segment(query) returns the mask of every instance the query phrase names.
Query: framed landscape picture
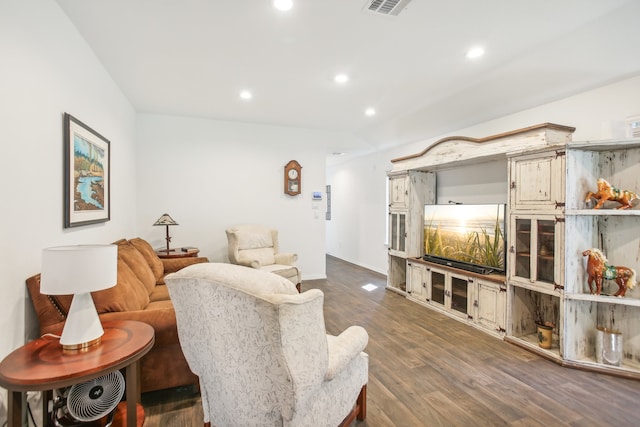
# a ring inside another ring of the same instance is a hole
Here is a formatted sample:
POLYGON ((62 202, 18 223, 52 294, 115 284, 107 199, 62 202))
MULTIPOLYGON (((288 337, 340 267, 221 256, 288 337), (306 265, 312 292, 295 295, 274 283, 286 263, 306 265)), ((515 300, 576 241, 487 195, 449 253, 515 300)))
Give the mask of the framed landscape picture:
POLYGON ((65 228, 110 221, 110 142, 101 135, 68 113, 64 113, 64 168, 65 228))

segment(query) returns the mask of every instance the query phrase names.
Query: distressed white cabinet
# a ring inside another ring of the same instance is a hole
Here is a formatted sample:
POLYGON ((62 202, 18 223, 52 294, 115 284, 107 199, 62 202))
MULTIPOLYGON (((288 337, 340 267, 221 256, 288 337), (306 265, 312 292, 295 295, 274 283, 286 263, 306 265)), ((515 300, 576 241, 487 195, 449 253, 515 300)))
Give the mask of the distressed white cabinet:
POLYGON ((593 141, 567 145, 567 195, 565 261, 566 276, 564 321, 566 338, 564 356, 571 362, 640 378, 640 285, 627 290, 624 298, 611 296, 618 288, 614 281, 605 280, 602 293, 598 295, 591 294, 587 285, 586 258, 581 253, 590 248, 600 248, 608 259, 610 265, 628 267, 640 272, 640 201, 636 200, 631 209, 618 210, 618 202, 605 202, 603 209, 593 209, 595 201, 586 202, 585 197, 588 191, 596 192, 598 178, 603 178, 616 188, 640 193, 640 138, 620 141, 593 141), (622 346, 620 365, 611 365, 600 359, 596 353, 598 327, 620 332, 622 346))
POLYGON ((564 229, 566 154, 565 145, 513 155, 509 158, 510 206, 509 229, 507 235, 508 245, 508 307, 507 340, 511 341, 560 361, 562 357, 562 347, 563 331, 561 323, 562 298, 564 285, 564 229), (542 349, 538 344, 536 322, 549 322, 555 325, 551 349, 542 349))
MULTIPOLYGON (((571 139, 574 128, 550 123, 542 124, 482 138, 464 137, 447 137, 431 143, 422 152, 390 160, 393 168, 387 173, 389 180, 389 262, 387 288, 403 294, 415 302, 440 311, 468 324, 501 337, 514 321, 510 317, 511 313, 519 310, 518 316, 534 318, 523 309, 509 309, 509 286, 505 276, 484 276, 438 265, 431 266, 421 259, 424 251, 424 204, 436 202, 436 175, 441 171, 501 160, 509 177, 502 194, 509 199, 509 208, 524 214, 542 214, 562 220, 565 185, 564 147, 571 139)), ((548 270, 549 264, 532 264, 530 251, 533 247, 534 258, 543 258, 550 245, 537 247, 544 239, 543 232, 532 237, 529 231, 527 245, 531 247, 528 251, 519 250, 518 258, 528 270, 512 270, 507 266, 510 275, 523 286, 513 290, 515 304, 524 290, 539 288, 552 293, 554 285, 562 283, 562 269, 558 267, 555 254, 552 270, 548 270)), ((562 225, 555 225, 552 230, 561 237, 553 237, 553 250, 558 254, 562 254, 562 225)), ((459 176, 462 187, 475 184, 476 176, 459 176)), ((530 216, 530 226, 536 230, 539 218, 530 216)), ((524 319, 525 330, 522 335, 529 334, 528 320, 524 319)), ((507 264, 514 262, 515 254, 508 254, 507 264)), ((507 238, 511 232, 512 225, 507 222, 507 238)), ((520 328, 519 324, 510 327, 514 331, 520 328)))
POLYGON ((429 264, 426 268, 424 283, 429 296, 428 303, 445 311, 449 314, 467 320, 472 320, 473 302, 474 291, 473 286, 473 280, 463 272, 455 272, 451 270, 429 264))
POLYGON ((400 174, 389 176, 389 207, 392 209, 404 208, 405 210, 408 206, 409 196, 408 188, 409 189, 409 173, 402 173, 400 174))
POLYGON ((562 319, 562 293, 554 291, 542 291, 515 285, 509 281, 508 290, 508 309, 507 336, 505 340, 512 342, 535 352, 543 354, 547 357, 558 361, 562 361, 562 340, 564 339, 562 319), (550 349, 542 349, 538 343, 536 320, 539 316, 546 321, 553 323, 555 327, 553 332, 552 345, 550 349))
POLYGON ((564 204, 564 158, 565 154, 564 147, 560 146, 554 149, 532 154, 530 153, 512 157, 509 164, 510 188, 510 210, 533 210, 537 211, 562 208, 564 204))
POLYGON ((406 255, 407 239, 407 210, 391 210, 389 213, 389 253, 396 256, 405 257, 406 255))
POLYGON ((416 258, 407 260, 407 296, 416 301, 437 309, 450 316, 482 328, 491 333, 504 335, 505 330, 506 298, 506 286, 504 276, 496 275, 483 276, 457 269, 443 266, 416 258))
POLYGON ((423 251, 424 204, 435 202, 435 174, 431 172, 417 171, 406 171, 398 173, 388 173, 389 183, 389 264, 387 284, 388 288, 395 291, 406 292, 406 259, 410 257, 421 256, 423 251))
POLYGON ((543 289, 558 289, 562 287, 563 279, 563 245, 564 239, 563 228, 564 220, 563 216, 547 215, 521 214, 512 210, 510 217, 510 233, 507 234, 509 255, 508 262, 509 278, 512 283, 528 287, 539 287, 543 289))
POLYGON ((406 258, 395 256, 389 256, 389 264, 387 278, 387 288, 402 294, 406 294, 407 288, 407 279, 406 258))
POLYGON ((616 141, 593 141, 570 143, 555 156, 551 151, 515 155, 510 162, 510 180, 517 182, 510 190, 509 264, 508 271, 508 313, 507 340, 511 341, 560 361, 565 365, 610 372, 640 379, 640 288, 629 289, 623 298, 611 296, 618 288, 614 281, 606 281, 601 295, 591 294, 587 284, 586 257, 581 254, 591 248, 601 249, 607 257, 609 265, 640 268, 640 202, 636 201, 631 209, 619 210, 617 202, 607 202, 602 209, 593 209, 596 200, 585 200, 589 191, 596 192, 598 179, 603 178, 620 190, 640 191, 640 139, 616 141), (602 350, 603 343, 598 340, 598 329, 614 331, 621 336, 620 363, 609 364, 596 350, 602 350), (535 322, 539 319, 555 323, 552 348, 547 350, 538 347, 535 322), (551 189, 549 194, 564 195, 560 197, 546 197, 549 188, 542 176, 548 174, 550 182, 558 179, 557 167, 561 169, 563 191, 551 189), (541 184, 542 191, 537 195, 530 188, 519 194, 523 187, 517 183, 525 176, 541 184), (543 166, 535 168, 537 155, 543 166), (540 204, 536 207, 528 202, 535 200, 540 204))
POLYGON ((502 335, 506 332, 506 292, 507 290, 505 281, 499 282, 489 281, 485 279, 477 278, 476 281, 474 306, 475 310, 474 319, 477 324, 486 329, 493 332, 502 335))
POLYGON ((410 297, 423 302, 430 300, 429 288, 427 286, 427 267, 424 263, 417 261, 407 260, 407 281, 408 287, 407 291, 410 297))

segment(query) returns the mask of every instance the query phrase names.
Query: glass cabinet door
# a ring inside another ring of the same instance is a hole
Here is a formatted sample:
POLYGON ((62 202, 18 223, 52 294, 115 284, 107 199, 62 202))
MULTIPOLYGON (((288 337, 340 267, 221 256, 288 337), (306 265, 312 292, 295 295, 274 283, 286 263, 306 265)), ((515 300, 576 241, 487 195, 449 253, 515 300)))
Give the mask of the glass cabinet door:
POLYGON ((405 253, 406 237, 406 213, 390 213, 390 249, 395 251, 405 253))
POLYGON ((406 232, 406 215, 404 214, 399 214, 398 235, 398 250, 401 252, 405 252, 405 246, 406 238, 405 240, 406 232))
POLYGON ((516 230, 515 237, 515 276, 526 278, 531 278, 531 219, 516 219, 515 230, 516 230))
POLYGON ((556 280, 556 245, 557 223, 555 217, 516 217, 512 225, 514 233, 510 251, 514 254, 513 264, 510 268, 512 276, 531 282, 554 284, 556 280))
POLYGON ((398 215, 396 214, 390 214, 391 219, 390 230, 390 248, 394 250, 397 250, 397 246, 398 220, 398 215))
POLYGON ((444 273, 431 270, 431 301, 439 304, 444 305, 445 303, 445 281, 446 277, 444 273))
POLYGON ((462 278, 451 275, 451 309, 452 309, 461 313, 468 314, 468 278, 462 278))
POLYGON ((555 273, 554 269, 555 251, 555 220, 537 220, 537 269, 536 267, 537 276, 536 280, 541 282, 550 283, 554 283, 555 273))

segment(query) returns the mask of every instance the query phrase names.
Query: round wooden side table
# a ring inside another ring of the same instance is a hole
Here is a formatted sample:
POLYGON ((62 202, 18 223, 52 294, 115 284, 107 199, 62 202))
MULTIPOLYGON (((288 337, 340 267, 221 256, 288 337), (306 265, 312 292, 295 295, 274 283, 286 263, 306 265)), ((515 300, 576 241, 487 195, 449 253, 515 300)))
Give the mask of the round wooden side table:
POLYGON ((22 395, 28 391, 41 391, 43 395, 43 425, 48 425, 48 403, 54 390, 91 380, 116 370, 125 369, 126 395, 126 411, 119 407, 118 413, 126 412, 126 423, 127 427, 141 426, 144 421, 144 411, 140 405, 140 388, 138 374, 138 362, 152 347, 155 340, 153 328, 148 324, 137 321, 109 321, 103 323, 104 334, 100 344, 78 351, 63 351, 58 338, 45 336, 28 343, 10 353, 0 364, 0 385, 8 390, 8 427, 21 427, 22 409, 22 395))
POLYGON ((159 258, 178 258, 193 257, 197 257, 198 253, 199 253, 199 249, 195 247, 185 247, 181 248, 171 249, 168 253, 166 249, 156 249, 155 252, 159 258))

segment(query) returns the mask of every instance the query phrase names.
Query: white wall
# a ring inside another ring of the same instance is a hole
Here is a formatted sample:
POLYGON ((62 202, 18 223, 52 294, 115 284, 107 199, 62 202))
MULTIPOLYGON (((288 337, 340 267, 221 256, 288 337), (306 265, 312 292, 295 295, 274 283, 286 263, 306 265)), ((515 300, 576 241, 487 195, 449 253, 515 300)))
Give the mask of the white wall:
MULTIPOLYGON (((333 199, 332 204, 333 216, 327 227, 327 250, 332 255, 386 274, 387 268, 387 247, 383 244, 387 210, 385 198, 385 172, 391 169, 391 159, 420 152, 434 142, 446 136, 454 135, 476 137, 484 137, 541 123, 549 122, 576 127, 573 141, 620 138, 625 136, 624 122, 627 117, 640 114, 640 76, 629 79, 561 100, 456 131, 446 135, 427 136, 423 140, 392 149, 329 166, 327 172, 327 183, 332 185, 333 199)), ((490 163, 438 173, 438 202, 445 202, 451 198, 470 203, 477 201, 478 195, 488 194, 497 201, 506 201, 506 166, 491 165, 490 163), (504 199, 500 200, 499 188, 504 181, 504 199)))
POLYGON ((164 247, 165 228, 151 226, 162 213, 168 213, 181 225, 170 228, 172 247, 197 246, 210 261, 228 262, 225 228, 244 223, 257 223, 279 229, 280 250, 298 253, 298 264, 305 280, 325 277, 325 201, 312 201, 312 191, 325 191, 325 143, 336 137, 331 133, 301 129, 223 121, 150 115, 140 115, 138 119, 138 167, 136 180, 138 199, 137 228, 141 236, 157 247, 164 247), (284 166, 291 160, 297 160, 302 166, 302 194, 294 197, 284 194, 284 166))
POLYGON ((389 168, 389 159, 381 153, 376 153, 328 168, 327 184, 331 185, 331 220, 326 222, 327 234, 326 249, 329 254, 384 274, 386 274, 386 258, 387 252, 385 223, 388 211, 386 204, 386 172, 389 168))
MULTIPOLYGON (((50 246, 81 243, 108 243, 118 237, 131 235, 135 226, 136 204, 134 189, 131 184, 135 178, 134 162, 135 112, 125 98, 55 2, 47 0, 3 0, 0 4, 0 115, 0 180, 1 186, 0 255, 2 276, 0 291, 3 300, 0 312, 0 359, 25 342, 25 335, 32 335, 35 327, 31 304, 26 295, 25 279, 40 271, 41 249, 50 246), (63 229, 63 112, 69 112, 111 141, 111 221, 103 224, 69 229, 63 229)), ((0 409, 0 425, 3 417, 0 409)))

